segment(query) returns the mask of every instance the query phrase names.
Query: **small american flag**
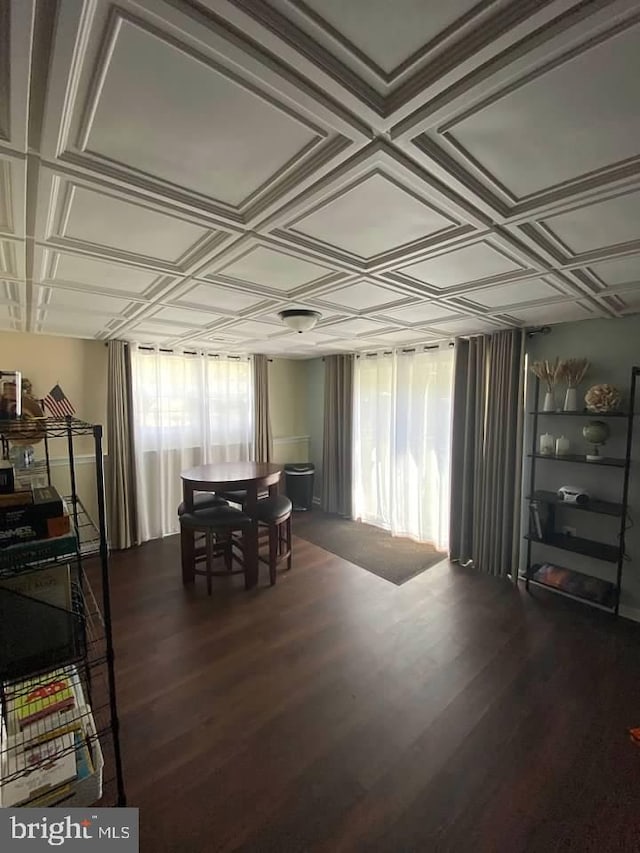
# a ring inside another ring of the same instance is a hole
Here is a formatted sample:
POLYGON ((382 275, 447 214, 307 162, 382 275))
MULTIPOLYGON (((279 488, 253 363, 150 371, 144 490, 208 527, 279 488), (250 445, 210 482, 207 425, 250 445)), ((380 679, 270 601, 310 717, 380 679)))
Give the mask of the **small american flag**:
POLYGON ((71 416, 75 414, 75 410, 70 402, 62 390, 59 384, 56 384, 44 398, 43 402, 46 407, 54 417, 58 417, 71 416))

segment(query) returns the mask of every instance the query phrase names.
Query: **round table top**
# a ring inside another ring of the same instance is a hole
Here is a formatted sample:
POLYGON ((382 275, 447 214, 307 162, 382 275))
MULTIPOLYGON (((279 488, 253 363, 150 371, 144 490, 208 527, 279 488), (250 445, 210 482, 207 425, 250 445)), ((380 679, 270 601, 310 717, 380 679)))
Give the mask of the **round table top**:
POLYGON ((183 482, 195 485, 241 488, 253 483, 264 486, 274 484, 278 481, 283 469, 282 465, 274 463, 244 462, 225 462, 200 465, 182 472, 181 477, 183 482))

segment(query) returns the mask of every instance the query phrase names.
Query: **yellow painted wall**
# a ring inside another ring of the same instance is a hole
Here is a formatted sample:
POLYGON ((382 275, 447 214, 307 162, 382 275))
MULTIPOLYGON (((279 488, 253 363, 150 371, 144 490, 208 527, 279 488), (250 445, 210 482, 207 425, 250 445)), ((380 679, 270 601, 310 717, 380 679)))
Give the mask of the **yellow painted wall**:
MULTIPOLYGON (((20 370, 23 376, 31 380, 35 397, 43 398, 57 382, 73 405, 79 418, 105 426, 106 410, 107 350, 103 342, 23 333, 0 332, 0 370, 20 370)), ((94 441, 90 438, 81 437, 74 439, 74 450, 77 455, 77 492, 92 517, 96 518, 95 471, 92 458, 94 441)), ((52 461, 52 481, 61 492, 68 494, 70 490, 68 467, 64 462, 67 458, 66 439, 52 439, 50 445, 52 461)), ((43 442, 34 446, 37 458, 43 455, 43 442)))
POLYGON ((269 364, 269 391, 271 424, 274 443, 274 461, 281 463, 309 461, 309 433, 307 395, 307 373, 305 361, 281 358, 274 358, 269 364))

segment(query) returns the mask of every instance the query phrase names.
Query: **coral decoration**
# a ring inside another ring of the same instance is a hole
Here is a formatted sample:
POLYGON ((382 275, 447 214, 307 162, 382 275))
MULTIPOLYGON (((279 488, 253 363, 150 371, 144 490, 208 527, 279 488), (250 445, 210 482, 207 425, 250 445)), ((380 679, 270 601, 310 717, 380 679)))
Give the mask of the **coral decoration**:
POLYGON ((585 402, 588 410, 594 412, 606 412, 615 411, 620 407, 621 401, 621 393, 617 387, 609 384, 601 384, 590 387, 585 396, 585 402))

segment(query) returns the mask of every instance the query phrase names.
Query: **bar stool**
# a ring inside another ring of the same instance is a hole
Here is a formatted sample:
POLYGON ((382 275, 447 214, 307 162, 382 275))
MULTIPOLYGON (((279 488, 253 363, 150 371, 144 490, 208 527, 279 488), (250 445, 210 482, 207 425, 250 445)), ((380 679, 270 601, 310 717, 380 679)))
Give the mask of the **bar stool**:
POLYGON ((268 533, 269 555, 268 560, 262 557, 258 558, 269 565, 270 582, 272 586, 276 584, 276 569, 280 562, 287 559, 287 570, 291 570, 292 556, 291 527, 292 504, 290 499, 283 495, 276 495, 258 501, 253 517, 258 522, 260 526, 267 529, 268 533))
MULTIPOLYGON (((194 574, 206 575, 208 595, 212 594, 212 577, 217 576, 227 576, 233 574, 244 573, 244 568, 234 571, 232 565, 233 557, 232 546, 233 540, 232 536, 235 531, 243 533, 242 542, 244 546, 244 531, 251 523, 251 518, 244 513, 225 504, 202 509, 192 512, 183 512, 180 516, 181 533, 187 529, 195 534, 199 533, 204 534, 205 540, 204 558, 205 562, 205 571, 194 567, 194 574), (216 556, 224 556, 226 571, 213 571, 213 561, 216 556)), ((195 561, 196 565, 200 561, 196 552, 195 561)), ((247 579, 245 573, 245 587, 247 587, 247 579)))
MULTIPOLYGON (((194 511, 220 506, 227 506, 228 502, 223 498, 216 494, 205 492, 194 493, 193 497, 194 511)), ((178 507, 177 513, 179 517, 184 514, 186 510, 186 506, 183 500, 178 507)))
MULTIPOLYGON (((221 497, 227 501, 240 505, 244 510, 247 500, 247 489, 228 491, 218 493, 220 497, 221 497)), ((268 497, 269 493, 268 489, 264 489, 257 492, 258 501, 268 497)))

